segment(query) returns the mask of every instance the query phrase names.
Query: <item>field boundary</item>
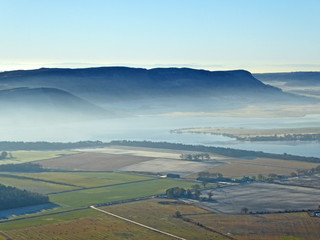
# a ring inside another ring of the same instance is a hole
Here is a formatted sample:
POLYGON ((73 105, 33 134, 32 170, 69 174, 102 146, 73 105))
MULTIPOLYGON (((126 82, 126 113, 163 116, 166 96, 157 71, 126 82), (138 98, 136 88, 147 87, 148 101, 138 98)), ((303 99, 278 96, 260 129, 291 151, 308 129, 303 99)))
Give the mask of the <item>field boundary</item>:
POLYGON ((71 184, 60 182, 59 182, 48 180, 38 178, 34 178, 25 176, 21 176, 12 174, 8 174, 0 173, 0 177, 14 178, 23 180, 27 180, 43 182, 48 183, 59 185, 61 185, 73 187, 77 187, 82 188, 81 186, 71 184))
MULTIPOLYGON (((16 221, 28 219, 32 218, 36 218, 46 216, 61 214, 70 212, 82 210, 86 209, 90 209, 90 206, 85 206, 87 207, 74 208, 76 209, 63 210, 58 212, 50 213, 46 213, 34 216, 29 216, 13 219, 9 219, 1 220, 0 218, 0 224, 3 223, 16 221)), ((154 197, 156 196, 152 195, 150 196, 130 199, 117 201, 105 203, 101 203, 96 205, 97 206, 107 206, 126 203, 137 201, 140 201, 149 199, 154 197)))
POLYGON ((220 232, 213 229, 202 224, 198 222, 193 221, 192 219, 186 218, 182 216, 181 219, 186 222, 190 223, 205 229, 206 230, 213 232, 222 236, 228 239, 232 240, 236 240, 236 239, 232 237, 220 232))
POLYGON ((18 221, 28 219, 41 217, 46 216, 61 214, 70 212, 77 211, 81 210, 88 209, 88 207, 83 207, 79 208, 67 210, 51 213, 47 213, 35 216, 31 216, 18 218, 14 219, 0 220, 0 224, 2 223, 18 221))
POLYGON ((122 183, 113 184, 100 186, 88 187, 83 187, 78 189, 68 190, 63 191, 59 192, 48 193, 47 195, 52 195, 71 192, 77 191, 88 190, 102 188, 111 187, 116 186, 129 184, 136 183, 151 181, 160 180, 157 178, 155 179, 148 179, 135 181, 122 183))
POLYGON ((155 232, 169 236, 180 240, 186 240, 186 239, 169 233, 159 230, 143 224, 136 222, 131 220, 109 212, 103 210, 95 207, 96 206, 90 206, 91 209, 96 210, 111 216, 117 218, 131 223, 147 229, 151 230, 155 232))

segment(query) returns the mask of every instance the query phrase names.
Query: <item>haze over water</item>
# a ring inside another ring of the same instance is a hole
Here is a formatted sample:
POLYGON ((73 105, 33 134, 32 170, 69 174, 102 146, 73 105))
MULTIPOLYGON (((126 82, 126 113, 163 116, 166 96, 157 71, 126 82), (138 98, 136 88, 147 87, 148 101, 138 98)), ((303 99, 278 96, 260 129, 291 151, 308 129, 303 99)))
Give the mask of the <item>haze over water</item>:
POLYGON ((320 157, 320 142, 295 141, 245 142, 222 136, 206 134, 192 134, 188 133, 180 134, 171 134, 170 130, 183 128, 208 127, 243 128, 287 128, 310 127, 320 127, 319 116, 315 114, 297 118, 293 117, 287 118, 246 118, 224 117, 144 117, 124 118, 71 123, 52 124, 20 125, 13 127, 8 127, 8 125, 1 125, 0 129, 3 134, 0 137, 0 141, 46 141, 63 142, 93 140, 98 140, 106 142, 114 140, 164 141, 176 143, 195 144, 225 147, 274 153, 285 153, 297 155, 320 157))

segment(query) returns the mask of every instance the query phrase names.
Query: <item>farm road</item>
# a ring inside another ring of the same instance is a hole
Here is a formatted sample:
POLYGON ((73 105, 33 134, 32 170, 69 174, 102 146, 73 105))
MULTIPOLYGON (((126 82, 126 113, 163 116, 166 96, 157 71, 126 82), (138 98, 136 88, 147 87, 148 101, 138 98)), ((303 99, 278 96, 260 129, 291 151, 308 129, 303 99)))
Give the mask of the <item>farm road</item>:
POLYGON ((134 224, 142 227, 159 233, 162 234, 175 238, 175 239, 186 240, 186 239, 169 233, 153 228, 137 222, 131 220, 117 215, 111 213, 95 207, 96 206, 90 206, 90 208, 101 212, 114 217, 120 219, 134 224))
POLYGON ((141 180, 129 182, 113 184, 99 186, 89 187, 84 187, 82 188, 69 190, 57 192, 46 194, 49 195, 53 195, 63 193, 73 192, 78 191, 94 189, 110 187, 129 184, 135 183, 139 183, 143 182, 159 180, 158 178, 154 179, 151 179, 141 180))

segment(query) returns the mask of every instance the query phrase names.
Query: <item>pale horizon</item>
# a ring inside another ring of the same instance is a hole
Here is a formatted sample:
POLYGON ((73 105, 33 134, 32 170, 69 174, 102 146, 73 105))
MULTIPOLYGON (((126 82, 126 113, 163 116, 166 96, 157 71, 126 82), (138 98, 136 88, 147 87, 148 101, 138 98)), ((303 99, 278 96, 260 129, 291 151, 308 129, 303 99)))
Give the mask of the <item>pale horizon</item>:
POLYGON ((158 68, 171 68, 169 67, 178 68, 189 68, 206 70, 211 71, 217 71, 240 70, 244 70, 248 71, 252 73, 270 73, 293 72, 320 72, 320 65, 297 64, 277 65, 279 66, 271 65, 266 65, 259 67, 254 68, 249 66, 223 65, 214 64, 210 65, 192 64, 141 64, 119 63, 68 63, 51 63, 43 64, 33 63, 29 64, 21 63, 19 64, 14 64, 0 65, 0 72, 14 71, 19 70, 34 70, 42 68, 64 68, 77 69, 84 68, 107 67, 122 67, 143 68, 147 69, 158 68))
POLYGON ((100 0, 92 2, 87 0, 75 1, 41 1, 37 0, 23 1, 2 1, 0 52, 0 71, 24 69, 34 69, 44 67, 60 67, 71 68, 105 66, 121 66, 151 68, 156 67, 179 66, 215 70, 245 69, 253 73, 264 72, 320 71, 320 31, 317 31, 320 23, 320 2, 316 0, 304 1, 295 0, 271 1, 231 0, 227 1, 203 0, 199 2, 178 0, 174 1, 165 0, 160 2, 141 0, 126 0, 116 1, 100 0))

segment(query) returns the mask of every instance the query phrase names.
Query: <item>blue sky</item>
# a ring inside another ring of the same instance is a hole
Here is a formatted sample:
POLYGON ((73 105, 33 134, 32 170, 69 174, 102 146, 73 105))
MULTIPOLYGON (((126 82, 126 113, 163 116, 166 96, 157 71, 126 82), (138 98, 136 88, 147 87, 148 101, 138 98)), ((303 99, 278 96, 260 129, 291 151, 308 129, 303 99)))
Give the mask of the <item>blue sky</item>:
POLYGON ((235 69, 245 69, 255 72, 320 70, 320 0, 197 0, 148 0, 53 0, 0 0, 1 11, 0 18, 0 71, 14 69, 45 67, 76 67, 122 65, 139 67, 184 66, 214 70, 235 69))

